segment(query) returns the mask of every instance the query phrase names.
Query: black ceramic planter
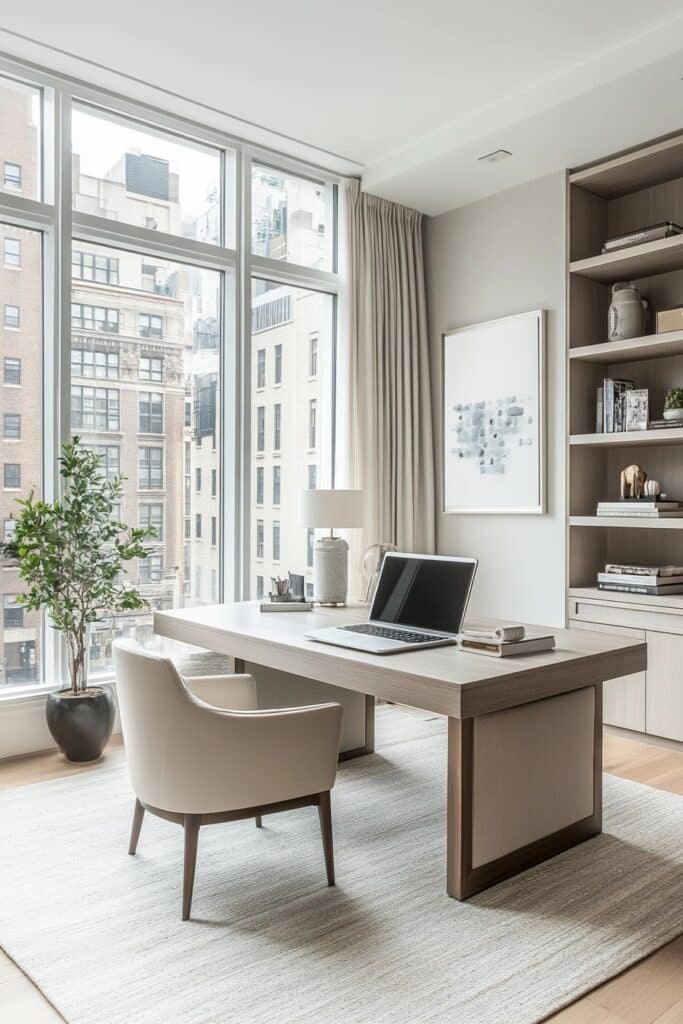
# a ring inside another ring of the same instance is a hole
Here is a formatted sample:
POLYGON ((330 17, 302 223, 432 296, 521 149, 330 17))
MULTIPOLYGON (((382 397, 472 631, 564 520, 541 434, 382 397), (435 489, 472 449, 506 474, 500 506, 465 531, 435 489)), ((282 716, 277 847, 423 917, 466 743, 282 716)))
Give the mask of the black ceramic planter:
POLYGON ((49 694, 46 707, 47 724, 54 739, 69 761, 82 762, 94 760, 100 757, 103 749, 111 735, 115 718, 115 704, 113 696, 109 688, 96 688, 84 694, 74 695, 68 690, 57 691, 49 694))

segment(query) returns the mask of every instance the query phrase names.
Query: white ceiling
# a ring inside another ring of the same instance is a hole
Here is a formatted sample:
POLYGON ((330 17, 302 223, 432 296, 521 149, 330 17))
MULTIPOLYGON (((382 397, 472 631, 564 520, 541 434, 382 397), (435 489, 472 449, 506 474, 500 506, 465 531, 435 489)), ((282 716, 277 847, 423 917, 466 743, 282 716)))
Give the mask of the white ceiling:
MULTIPOLYGON (((348 0, 344 3, 261 0, 255 3, 211 0, 167 0, 162 4, 120 0, 114 5, 93 5, 92 0, 24 0, 0 13, 0 44, 6 52, 40 59, 32 41, 58 49, 48 62, 58 70, 72 70, 68 53, 137 80, 130 88, 146 83, 275 132, 277 148, 301 154, 297 141, 319 150, 326 165, 362 174, 365 188, 434 214, 558 168, 577 164, 683 126, 683 14, 679 0, 563 0, 498 0, 473 3, 462 0, 348 0), (493 165, 477 163, 477 157, 500 146, 512 151, 512 158, 493 165)), ((80 77, 101 81, 100 69, 81 65, 80 77)), ((240 134, 265 139, 254 127, 242 124, 240 134)))

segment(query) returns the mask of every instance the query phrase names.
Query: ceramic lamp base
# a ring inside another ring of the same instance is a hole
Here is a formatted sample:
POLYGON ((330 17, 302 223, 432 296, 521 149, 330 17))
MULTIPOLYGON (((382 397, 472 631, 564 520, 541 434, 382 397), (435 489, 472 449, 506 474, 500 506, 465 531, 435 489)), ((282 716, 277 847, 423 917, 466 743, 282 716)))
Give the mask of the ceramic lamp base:
POLYGON ((314 546, 313 575, 313 599, 317 604, 332 605, 344 605, 347 599, 348 579, 348 544, 344 539, 337 537, 323 537, 317 539, 314 546))

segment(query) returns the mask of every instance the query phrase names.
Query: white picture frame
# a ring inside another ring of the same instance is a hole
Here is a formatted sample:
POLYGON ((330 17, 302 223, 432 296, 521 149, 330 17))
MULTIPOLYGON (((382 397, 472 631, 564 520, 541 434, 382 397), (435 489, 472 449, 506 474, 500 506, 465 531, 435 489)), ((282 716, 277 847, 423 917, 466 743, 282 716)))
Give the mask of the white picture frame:
POLYGON ((545 310, 539 309, 444 332, 442 349, 443 413, 443 512, 451 514, 544 514, 546 510, 545 367, 545 310))

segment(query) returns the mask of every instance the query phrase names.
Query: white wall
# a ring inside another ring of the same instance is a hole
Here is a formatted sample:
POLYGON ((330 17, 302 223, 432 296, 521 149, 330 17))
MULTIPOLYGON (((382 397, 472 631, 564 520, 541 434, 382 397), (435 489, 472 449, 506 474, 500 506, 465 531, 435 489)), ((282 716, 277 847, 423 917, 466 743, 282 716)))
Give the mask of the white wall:
MULTIPOLYGON (((556 173, 428 220, 425 235, 426 275, 432 367, 432 391, 435 411, 437 463, 437 551, 446 554, 475 555, 481 560, 470 607, 471 615, 487 615, 553 625, 565 624, 565 496, 566 492, 565 413, 566 370, 565 349, 565 174, 556 173), (547 515, 447 515, 442 512, 442 437, 441 358, 442 334, 447 330, 537 308, 546 309, 547 395, 547 515)), ((482 174, 492 170, 483 165, 482 174)))

